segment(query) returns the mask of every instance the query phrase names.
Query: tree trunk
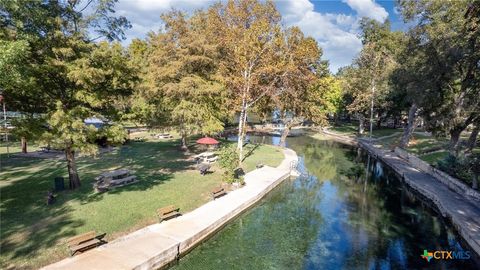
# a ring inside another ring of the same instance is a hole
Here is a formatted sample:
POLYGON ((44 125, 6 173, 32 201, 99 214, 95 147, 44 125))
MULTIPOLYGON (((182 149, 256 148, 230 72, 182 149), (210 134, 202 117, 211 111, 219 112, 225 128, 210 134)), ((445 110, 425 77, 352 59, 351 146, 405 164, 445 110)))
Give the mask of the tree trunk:
POLYGON ((359 116, 358 119, 359 121, 358 132, 360 135, 364 134, 364 124, 365 120, 363 116, 359 116))
POLYGON ((335 125, 339 125, 340 123, 340 118, 338 113, 335 113, 334 116, 334 123, 335 125))
POLYGON ((281 136, 280 141, 280 146, 285 147, 286 145, 286 139, 293 125, 291 124, 286 124, 281 136))
POLYGON ((360 162, 361 160, 362 154, 361 156, 362 152, 362 151, 360 147, 358 147, 357 150, 356 162, 360 162))
POLYGON ((461 127, 455 127, 449 131, 450 137, 449 148, 450 152, 457 156, 459 148, 459 143, 461 132, 465 129, 461 127))
POLYGON ((26 154, 27 152, 27 139, 25 137, 21 137, 21 145, 22 153, 26 154))
POLYGON ((407 124, 404 128, 404 132, 401 139, 399 146, 399 147, 403 148, 407 148, 411 137, 415 129, 416 125, 417 112, 418 108, 416 104, 415 103, 410 106, 408 117, 407 124))
POLYGON ((242 102, 242 107, 239 118, 238 134, 237 145, 237 149, 239 153, 239 167, 242 163, 243 159, 243 149, 245 130, 246 110, 246 101, 244 98, 242 102))
POLYGON ((477 124, 472 131, 469 137, 467 144, 467 151, 471 152, 476 145, 477 140, 480 129, 480 124, 477 124))
POLYGON ((70 148, 72 147, 67 147, 65 150, 68 171, 69 177, 69 186, 72 190, 80 187, 81 186, 80 179, 78 175, 75 158, 75 152, 70 148))
POLYGON ((472 184, 472 188, 476 190, 478 190, 478 175, 474 173, 473 175, 472 184))
POLYGON ((188 135, 184 132, 182 132, 181 137, 181 149, 184 151, 188 151, 187 136, 188 135))

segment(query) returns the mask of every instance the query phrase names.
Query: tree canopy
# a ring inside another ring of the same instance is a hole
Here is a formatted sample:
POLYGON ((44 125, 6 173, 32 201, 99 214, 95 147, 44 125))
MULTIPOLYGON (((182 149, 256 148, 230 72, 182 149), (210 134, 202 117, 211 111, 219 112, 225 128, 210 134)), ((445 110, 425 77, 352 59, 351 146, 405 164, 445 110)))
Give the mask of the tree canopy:
MULTIPOLYGON (((117 117, 116 109, 112 105, 119 96, 129 95, 135 83, 136 76, 130 66, 126 65, 127 56, 120 43, 92 42, 100 37, 110 41, 124 37, 124 29, 130 26, 125 17, 113 17, 115 1, 111 0, 91 1, 3 1, 0 7, 2 16, 0 22, 2 26, 0 32, 3 41, 0 45, 7 49, 2 54, 1 73, 8 73, 7 79, 2 79, 0 87, 4 92, 5 101, 9 103, 10 109, 47 115, 43 119, 48 119, 43 138, 65 151, 71 188, 80 187, 80 180, 76 171, 75 152, 81 151, 82 154, 94 154, 97 150, 94 143, 95 137, 111 135, 112 131, 106 132, 87 125, 84 120, 89 117, 103 117, 107 121, 117 117), (88 33, 95 33, 99 36, 91 38, 88 33), (87 8, 92 12, 86 13, 87 8)), ((110 136, 110 140, 117 140, 119 136, 110 136)), ((123 131, 111 125, 112 130, 123 131)))

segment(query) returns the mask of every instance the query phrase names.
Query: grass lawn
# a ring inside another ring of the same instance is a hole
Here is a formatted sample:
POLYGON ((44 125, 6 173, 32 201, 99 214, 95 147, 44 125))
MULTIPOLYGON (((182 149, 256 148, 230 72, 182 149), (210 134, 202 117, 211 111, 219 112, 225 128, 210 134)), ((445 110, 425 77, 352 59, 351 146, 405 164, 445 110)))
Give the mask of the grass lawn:
POLYGON ((257 148, 253 145, 248 145, 244 148, 245 153, 252 153, 248 155, 244 161, 243 165, 245 172, 251 171, 255 169, 257 164, 260 163, 270 166, 275 167, 279 165, 283 161, 284 157, 281 149, 279 148, 266 145, 259 145, 257 148))
POLYGON ((408 151, 417 155, 425 154, 426 153, 437 150, 446 149, 448 142, 446 139, 442 139, 436 138, 432 136, 429 136, 417 134, 413 134, 413 135, 408 147, 408 151))
POLYGON ((438 151, 440 152, 435 152, 423 155, 419 157, 421 159, 426 162, 427 162, 431 165, 437 165, 438 161, 442 160, 448 155, 448 151, 438 151))
MULTIPOLYGON (((17 153, 21 152, 21 147, 20 142, 9 142, 8 145, 8 152, 11 153, 17 153)), ((28 144, 27 147, 28 152, 40 150, 40 146, 36 144, 28 144)), ((7 152, 7 150, 6 143, 2 142, 0 145, 1 145, 0 150, 0 154, 6 154, 7 152)))
POLYGON ((358 128, 358 126, 353 124, 345 123, 344 124, 342 123, 343 124, 332 126, 329 129, 329 130, 339 133, 343 135, 356 135, 358 128))
MULTIPOLYGON (((357 133, 358 129, 358 125, 357 124, 347 123, 343 123, 338 125, 334 125, 329 128, 331 131, 339 133, 343 135, 349 135, 354 136, 358 135, 357 133)), ((372 132, 372 136, 376 138, 380 137, 387 136, 400 132, 402 132, 402 129, 398 129, 388 128, 383 127, 379 129, 374 128, 372 132)), ((367 127, 363 136, 368 137, 369 135, 369 128, 367 127)))
MULTIPOLYGON (((78 158, 78 169, 82 183, 80 190, 59 192, 57 202, 50 206, 45 205, 47 191, 53 188, 53 179, 57 176, 67 176, 66 167, 64 160, 53 160, 13 157, 7 158, 4 154, 0 155, 2 168, 0 175, 1 201, 0 205, 1 245, 0 268, 36 268, 59 260, 69 255, 64 240, 69 237, 92 230, 107 233, 108 241, 157 221, 155 210, 160 207, 171 204, 178 206, 183 213, 190 211, 210 200, 209 192, 222 182, 222 171, 217 165, 213 165, 213 173, 202 176, 194 169, 194 163, 188 160, 184 153, 178 150, 178 139, 169 141, 152 141, 131 143, 96 158, 86 157, 78 158), (92 186, 94 177, 104 171, 123 167, 132 170, 141 182, 104 193, 95 193, 92 186)), ((262 145, 256 148, 250 145, 246 148, 253 151, 244 162, 246 171, 254 169, 258 162, 277 167, 283 158, 281 150, 272 146, 262 145)))
MULTIPOLYGON (((401 129, 386 128, 382 128, 380 129, 374 129, 372 133, 373 133, 372 136, 377 138, 381 137, 388 136, 399 133, 400 134, 404 131, 401 129)), ((368 130, 367 133, 366 132, 365 136, 368 136, 368 130)))
MULTIPOLYGON (((414 133, 410 141, 407 151, 414 154, 418 155, 422 155, 434 151, 445 149, 446 145, 449 142, 445 139, 441 139, 430 136, 414 133)), ((383 139, 377 142, 385 148, 390 149, 398 145, 401 139, 402 133, 400 132, 394 136, 383 139)))

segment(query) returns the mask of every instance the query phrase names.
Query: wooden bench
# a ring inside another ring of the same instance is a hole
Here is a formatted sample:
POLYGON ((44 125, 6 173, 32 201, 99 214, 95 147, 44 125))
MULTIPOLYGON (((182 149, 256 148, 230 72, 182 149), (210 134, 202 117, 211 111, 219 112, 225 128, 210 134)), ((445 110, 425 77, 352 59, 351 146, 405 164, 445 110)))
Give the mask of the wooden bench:
POLYGON ((157 213, 159 217, 159 221, 161 222, 178 216, 181 215, 179 211, 179 208, 174 206, 175 205, 170 205, 165 207, 157 209, 157 213))
POLYGON ((104 234, 100 235, 96 235, 96 231, 91 231, 86 233, 72 237, 68 239, 67 240, 67 245, 70 251, 70 255, 72 256, 77 252, 82 252, 92 248, 94 248, 106 242, 101 239, 106 235, 104 234))
POLYGON ((227 194, 224 188, 223 187, 219 187, 215 189, 211 192, 213 200, 215 200, 215 199, 225 195, 227 194))
POLYGON ((127 177, 119 179, 113 179, 109 181, 110 184, 116 186, 128 184, 132 183, 136 181, 136 176, 132 175, 127 177))

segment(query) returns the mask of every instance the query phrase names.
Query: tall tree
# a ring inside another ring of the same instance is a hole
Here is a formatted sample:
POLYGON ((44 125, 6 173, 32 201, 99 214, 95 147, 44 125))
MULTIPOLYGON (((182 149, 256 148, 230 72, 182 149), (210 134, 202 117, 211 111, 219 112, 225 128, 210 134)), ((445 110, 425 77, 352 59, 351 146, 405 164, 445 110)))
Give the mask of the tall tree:
POLYGON ((434 97, 437 102, 425 103, 422 109, 428 129, 435 132, 447 132, 450 136, 450 150, 454 153, 458 152, 458 144, 461 132, 479 117, 480 99, 479 90, 480 70, 478 66, 480 59, 480 43, 478 11, 479 1, 432 1, 423 0, 419 1, 399 1, 399 8, 406 21, 415 23, 411 33, 417 37, 419 50, 424 53, 425 61, 424 76, 433 83, 423 91, 427 96, 434 97))
POLYGON ((27 153, 28 147, 28 141, 38 139, 45 130, 45 119, 37 115, 31 114, 25 114, 18 118, 13 119, 12 124, 15 128, 12 131, 13 135, 20 139, 21 143, 21 149, 22 153, 27 153))
POLYGON ((435 82, 430 79, 425 77, 426 75, 425 69, 429 69, 425 62, 425 53, 418 49, 418 41, 416 37, 410 34, 406 40, 405 45, 397 55, 396 60, 398 64, 390 76, 390 81, 392 89, 387 99, 396 107, 392 108, 400 115, 407 110, 407 121, 404 126, 404 130, 399 145, 401 148, 406 148, 417 125, 424 105, 432 98, 423 90, 433 87, 435 82))
POLYGON ((353 64, 349 67, 342 70, 342 74, 343 86, 352 98, 352 103, 346 107, 352 113, 356 115, 359 122, 359 126, 358 130, 359 134, 363 134, 365 119, 370 116, 370 128, 372 128, 374 115, 375 111, 379 117, 381 113, 387 105, 386 98, 390 90, 388 78, 396 64, 394 56, 398 48, 398 44, 402 37, 400 33, 396 32, 391 32, 390 25, 388 21, 382 24, 376 21, 363 18, 360 23, 362 31, 362 42, 364 46, 359 54, 354 60, 353 64))
POLYGON ((111 40, 124 38, 123 29, 130 26, 125 17, 113 17, 115 0, 85 1, 2 1, 0 7, 2 36, 11 41, 23 41, 28 44, 29 52, 24 68, 28 70, 26 74, 29 87, 19 87, 11 84, 5 88, 6 98, 13 101, 16 110, 27 111, 29 104, 36 104, 35 112, 47 115, 49 129, 44 138, 50 138, 51 142, 64 150, 66 156, 70 185, 73 189, 80 186, 80 179, 76 168, 75 153, 79 151, 85 154, 94 154, 97 149, 93 143, 94 137, 107 135, 111 140, 117 140, 122 130, 114 126, 107 131, 100 131, 83 123, 86 118, 94 116, 106 116, 114 120, 117 111, 112 105, 117 96, 129 95, 135 80, 135 75, 129 65, 125 65, 127 58, 120 44, 109 45, 105 42, 97 44, 92 41, 101 38, 111 40), (94 33, 98 35, 90 39, 88 33, 94 33))
POLYGON ((208 39, 218 40, 220 52, 219 56, 220 73, 229 92, 231 108, 239 114, 238 123, 238 138, 237 147, 239 151, 239 161, 243 161, 243 148, 247 113, 255 104, 259 100, 277 90, 274 86, 285 73, 282 69, 285 62, 276 50, 281 42, 281 17, 272 1, 263 2, 256 0, 231 0, 225 3, 220 3, 213 6, 208 10, 209 17, 208 24, 212 27, 208 34, 208 39))
MULTIPOLYGON (((176 126, 182 138, 182 148, 187 150, 187 136, 194 132, 210 135, 223 130, 223 124, 222 120, 226 114, 224 85, 216 77, 218 66, 215 60, 217 53, 217 45, 205 35, 205 26, 206 14, 200 11, 196 12, 191 18, 187 18, 185 14, 175 11, 162 15, 166 31, 150 36, 152 51, 150 55, 150 77, 153 81, 152 89, 159 110, 163 110, 172 126, 176 126)), ((156 115, 162 116, 162 112, 156 115)))
POLYGON ((328 67, 321 59, 322 52, 313 38, 305 37, 299 28, 293 27, 282 32, 284 42, 278 52, 284 56, 286 60, 283 69, 285 72, 275 85, 277 89, 272 96, 274 103, 285 126, 281 138, 280 143, 285 145, 285 141, 292 127, 301 123, 307 119, 319 124, 324 123, 326 118, 327 108, 326 93, 332 90, 332 81, 326 81, 325 71, 328 67))

